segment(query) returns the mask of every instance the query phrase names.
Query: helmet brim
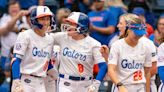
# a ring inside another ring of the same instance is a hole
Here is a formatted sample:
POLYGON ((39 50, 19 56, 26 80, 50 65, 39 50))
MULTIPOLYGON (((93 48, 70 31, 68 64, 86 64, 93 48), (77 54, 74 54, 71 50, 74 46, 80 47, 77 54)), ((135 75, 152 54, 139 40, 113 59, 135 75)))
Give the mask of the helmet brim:
POLYGON ((39 15, 35 18, 39 18, 47 16, 52 16, 52 14, 42 14, 40 15, 39 15))

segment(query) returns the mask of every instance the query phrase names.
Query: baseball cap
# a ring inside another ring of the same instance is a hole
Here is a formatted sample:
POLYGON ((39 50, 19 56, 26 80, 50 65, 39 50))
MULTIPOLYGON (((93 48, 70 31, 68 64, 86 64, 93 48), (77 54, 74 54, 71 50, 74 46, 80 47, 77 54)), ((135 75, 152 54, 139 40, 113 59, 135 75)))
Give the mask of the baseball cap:
POLYGON ((164 13, 162 14, 161 14, 159 18, 164 18, 164 13))
POLYGON ((133 9, 132 13, 138 15, 138 16, 141 15, 145 15, 145 10, 141 7, 137 7, 133 9))
POLYGON ((134 33, 136 36, 142 36, 146 34, 146 27, 142 24, 134 24, 130 26, 129 29, 131 29, 134 33))

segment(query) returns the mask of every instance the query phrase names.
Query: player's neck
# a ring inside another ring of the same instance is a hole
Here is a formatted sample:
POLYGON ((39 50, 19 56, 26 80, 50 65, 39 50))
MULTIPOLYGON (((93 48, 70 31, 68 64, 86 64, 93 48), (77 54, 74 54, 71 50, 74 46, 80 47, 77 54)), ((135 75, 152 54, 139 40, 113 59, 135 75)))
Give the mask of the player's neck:
POLYGON ((36 29, 34 30, 36 34, 42 37, 46 36, 45 35, 45 31, 41 29, 36 29))
POLYGON ((138 44, 138 40, 137 39, 135 40, 130 39, 127 37, 126 36, 125 41, 129 46, 134 47, 138 44))
POLYGON ((80 40, 85 38, 85 36, 83 35, 75 35, 77 36, 72 36, 72 39, 76 40, 80 40))

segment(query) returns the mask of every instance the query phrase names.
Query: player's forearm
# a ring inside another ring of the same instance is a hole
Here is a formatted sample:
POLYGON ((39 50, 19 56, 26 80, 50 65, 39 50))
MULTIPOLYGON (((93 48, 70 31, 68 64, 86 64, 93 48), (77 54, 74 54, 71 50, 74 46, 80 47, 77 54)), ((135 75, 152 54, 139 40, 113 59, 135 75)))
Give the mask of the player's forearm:
POLYGON ((116 66, 114 65, 108 64, 108 74, 110 78, 115 85, 121 81, 119 79, 118 81, 117 75, 115 69, 116 66))
POLYGON ((0 29, 0 35, 2 35, 7 33, 12 30, 12 29, 14 26, 16 22, 16 18, 14 17, 5 27, 1 28, 0 29))
POLYGON ((9 23, 8 21, 8 24, 4 27, 2 33, 1 31, 1 35, 13 30, 14 26, 15 26, 16 22, 19 18, 19 15, 18 15, 14 17, 13 17, 9 23))
POLYGON ((159 66, 158 68, 158 72, 159 76, 163 83, 164 83, 164 66, 159 66))
POLYGON ((19 58, 15 58, 15 61, 13 61, 12 68, 12 73, 13 79, 20 79, 20 65, 21 59, 19 58))
POLYGON ((150 69, 149 67, 146 67, 144 68, 145 72, 146 84, 146 92, 150 92, 150 80, 151 76, 150 69))
POLYGON ((151 70, 150 68, 151 77, 157 74, 157 66, 156 62, 153 62, 152 65, 151 70))
POLYGON ((103 34, 109 35, 110 34, 114 33, 115 29, 115 28, 116 27, 112 26, 105 28, 95 27, 94 25, 93 30, 95 30, 103 34))
POLYGON ((105 76, 107 72, 107 66, 106 62, 102 62, 104 63, 98 63, 99 69, 100 69, 97 76, 96 75, 96 80, 102 81, 105 76))

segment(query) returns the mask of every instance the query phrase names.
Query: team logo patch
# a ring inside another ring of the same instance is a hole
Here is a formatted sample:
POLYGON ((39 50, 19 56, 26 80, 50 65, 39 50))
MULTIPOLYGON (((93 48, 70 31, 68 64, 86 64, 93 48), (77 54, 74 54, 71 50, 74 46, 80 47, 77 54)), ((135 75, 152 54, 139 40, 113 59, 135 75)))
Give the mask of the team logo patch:
POLYGON ((28 79, 24 79, 24 82, 29 83, 32 81, 28 79))
POLYGON ((20 50, 22 46, 20 45, 22 44, 18 43, 16 45, 16 50, 20 50))
POLYGON ((70 83, 68 82, 64 82, 65 87, 66 86, 70 86, 70 83))

